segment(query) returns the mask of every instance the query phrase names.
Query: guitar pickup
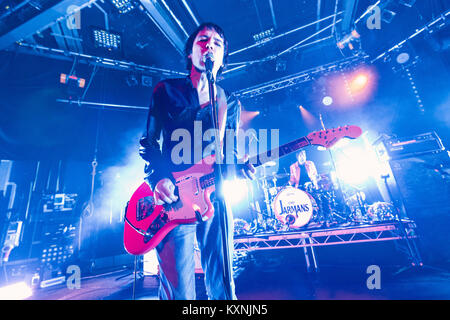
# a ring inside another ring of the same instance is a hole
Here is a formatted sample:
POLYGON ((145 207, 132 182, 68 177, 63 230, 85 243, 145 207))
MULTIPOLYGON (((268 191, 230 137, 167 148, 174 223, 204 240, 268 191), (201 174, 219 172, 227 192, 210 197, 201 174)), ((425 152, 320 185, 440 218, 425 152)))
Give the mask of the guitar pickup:
POLYGON ((136 214, 136 220, 139 221, 144 219, 151 215, 154 210, 155 205, 153 196, 148 196, 138 200, 136 214))

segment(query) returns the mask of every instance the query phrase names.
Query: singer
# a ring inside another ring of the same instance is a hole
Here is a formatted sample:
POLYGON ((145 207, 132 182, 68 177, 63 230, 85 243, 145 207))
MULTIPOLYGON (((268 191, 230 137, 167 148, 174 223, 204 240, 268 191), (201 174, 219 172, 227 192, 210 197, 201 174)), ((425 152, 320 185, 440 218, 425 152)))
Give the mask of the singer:
MULTIPOLYGON (((228 55, 228 43, 223 31, 220 27, 212 23, 203 23, 191 34, 185 45, 185 55, 189 76, 185 78, 163 80, 155 86, 150 103, 146 130, 140 141, 140 154, 146 163, 145 168, 146 180, 151 187, 157 204, 176 203, 178 199, 171 173, 189 168, 192 164, 175 164, 171 156, 175 142, 171 140, 171 133, 175 130, 181 128, 193 133, 194 129, 194 121, 201 121, 204 129, 214 128, 209 83, 213 83, 219 128, 218 136, 223 150, 212 150, 215 154, 232 152, 237 160, 237 150, 226 150, 225 129, 233 129, 232 132, 237 133, 240 119, 241 107, 237 98, 226 93, 215 81, 225 68, 228 55)), ((231 213, 227 212, 228 227, 228 253, 223 251, 220 224, 216 215, 208 220, 195 225, 181 225, 172 230, 156 248, 160 269, 160 286, 159 293, 160 299, 196 300, 194 252, 196 241, 201 252, 201 263, 205 276, 205 285, 209 300, 236 299, 233 280, 228 284, 223 276, 224 270, 223 259, 224 253, 232 258, 233 242, 233 220, 231 213)), ((251 164, 238 165, 234 164, 235 171, 243 177, 252 178, 255 170, 251 164)), ((200 147, 203 151, 203 141, 194 141, 193 148, 200 147)), ((216 207, 220 203, 213 200, 218 194, 210 198, 216 207)), ((231 261, 228 269, 232 272, 231 261)), ((233 137, 236 143, 238 137, 233 137)))

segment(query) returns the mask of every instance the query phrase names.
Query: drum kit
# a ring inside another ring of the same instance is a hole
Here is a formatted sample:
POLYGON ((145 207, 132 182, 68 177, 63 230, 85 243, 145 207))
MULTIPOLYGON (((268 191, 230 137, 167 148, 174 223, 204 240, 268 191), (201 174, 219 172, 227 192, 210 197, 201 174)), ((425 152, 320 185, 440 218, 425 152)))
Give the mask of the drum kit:
POLYGON ((267 173, 267 168, 276 164, 269 161, 265 166, 261 175, 253 182, 249 198, 250 209, 252 218, 251 222, 241 219, 235 219, 234 230, 235 235, 275 232, 295 231, 304 228, 308 229, 371 223, 393 220, 397 218, 396 211, 393 205, 385 202, 376 202, 371 205, 367 204, 364 192, 344 186, 342 191, 340 185, 333 180, 330 173, 320 174, 316 186, 309 182, 296 188, 288 184, 290 173, 267 173))

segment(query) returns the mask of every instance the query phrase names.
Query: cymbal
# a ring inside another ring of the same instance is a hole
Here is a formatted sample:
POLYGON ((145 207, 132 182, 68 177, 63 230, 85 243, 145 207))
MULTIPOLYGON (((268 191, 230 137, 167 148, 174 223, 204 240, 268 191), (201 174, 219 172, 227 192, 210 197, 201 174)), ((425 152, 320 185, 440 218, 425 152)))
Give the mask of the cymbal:
POLYGON ((271 167, 276 166, 276 162, 274 161, 269 161, 261 165, 264 167, 271 167))
POLYGON ((277 174, 267 175, 259 178, 259 180, 264 179, 274 179, 274 178, 278 179, 285 178, 290 176, 290 174, 286 173, 280 173, 282 174, 277 174))

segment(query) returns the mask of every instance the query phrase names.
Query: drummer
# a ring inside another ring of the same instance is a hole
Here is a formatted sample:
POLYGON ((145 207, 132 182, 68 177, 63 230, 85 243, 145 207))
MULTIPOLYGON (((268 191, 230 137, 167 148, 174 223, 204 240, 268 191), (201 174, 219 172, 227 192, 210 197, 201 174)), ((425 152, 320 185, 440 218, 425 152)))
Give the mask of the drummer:
POLYGON ((305 150, 300 150, 296 155, 297 161, 290 165, 290 176, 289 185, 293 186, 297 188, 303 188, 310 183, 316 189, 318 189, 318 175, 317 170, 313 161, 306 160, 306 154, 305 150))

